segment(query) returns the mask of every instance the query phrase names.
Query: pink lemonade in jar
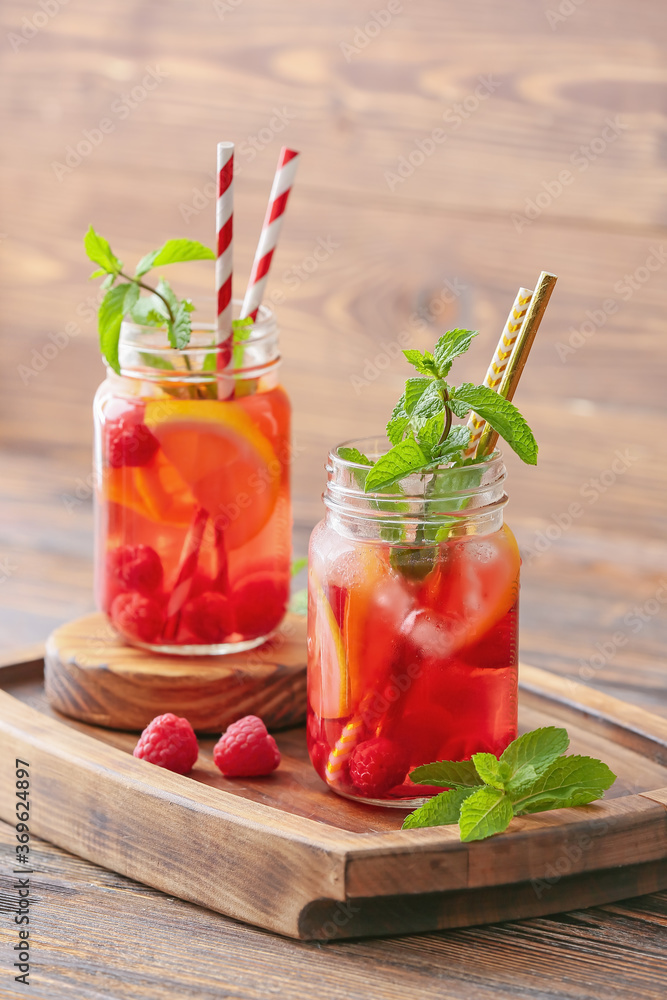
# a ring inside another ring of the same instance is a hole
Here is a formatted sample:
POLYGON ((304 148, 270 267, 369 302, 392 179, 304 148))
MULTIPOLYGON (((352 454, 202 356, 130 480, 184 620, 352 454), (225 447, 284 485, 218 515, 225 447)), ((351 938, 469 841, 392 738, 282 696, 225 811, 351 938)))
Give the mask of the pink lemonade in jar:
POLYGON ((163 357, 169 355, 155 330, 129 326, 121 345, 121 376, 109 373, 95 400, 96 431, 97 511, 96 591, 98 603, 124 638, 133 643, 164 652, 207 654, 244 649, 259 644, 277 628, 285 613, 289 595, 291 516, 289 487, 290 403, 277 378, 277 335, 272 318, 264 310, 245 349, 245 366, 220 383, 196 334, 190 347, 178 353, 187 368, 165 369, 163 357))
MULTIPOLYGON (((503 521, 505 471, 498 454, 464 474, 468 500, 445 503, 417 518, 414 544, 386 540, 396 535, 397 515, 404 518, 405 493, 393 497, 365 495, 354 484, 352 464, 332 454, 325 502, 330 510, 312 534, 309 565, 308 749, 319 775, 339 794, 366 801, 409 806, 442 789, 412 784, 407 775, 413 767, 439 760, 465 760, 481 750, 498 754, 517 736, 517 621, 520 556, 513 535, 503 521), (426 545, 429 534, 442 539, 426 545)), ((461 496, 460 471, 457 492, 461 496)))

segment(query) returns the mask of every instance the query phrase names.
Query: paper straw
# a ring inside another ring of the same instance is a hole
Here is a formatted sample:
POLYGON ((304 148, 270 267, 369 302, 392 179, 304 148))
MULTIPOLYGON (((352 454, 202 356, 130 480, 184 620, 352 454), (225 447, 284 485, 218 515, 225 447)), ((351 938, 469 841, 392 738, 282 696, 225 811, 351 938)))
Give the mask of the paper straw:
MULTIPOLYGON (((520 287, 498 343, 484 380, 484 385, 492 389, 497 390, 519 334, 533 293, 525 288, 520 287)), ((465 459, 471 457, 475 454, 485 424, 484 420, 475 413, 471 411, 467 424, 471 434, 470 442, 464 454, 465 459)))
POLYGON ((233 260, 233 192, 234 144, 230 142, 220 142, 217 146, 216 256, 215 264, 217 304, 216 321, 216 343, 225 347, 217 352, 217 371, 227 367, 231 359, 232 343, 232 282, 233 260))
POLYGON ((284 146, 281 151, 271 190, 269 201, 252 267, 251 274, 241 309, 241 318, 251 317, 254 321, 261 303, 272 259, 283 223, 285 210, 296 173, 299 159, 299 153, 284 146))
POLYGON ((204 532, 208 518, 208 513, 205 509, 200 507, 196 511, 192 522, 188 530, 181 554, 176 580, 168 603, 164 631, 165 638, 173 639, 178 629, 178 619, 181 609, 188 599, 196 570, 204 532))
POLYGON ((365 728, 365 725, 360 715, 357 715, 344 727, 340 736, 329 755, 326 766, 326 775, 330 782, 334 783, 344 778, 345 767, 359 742, 365 728))
MULTIPOLYGON (((510 358, 497 390, 499 394, 508 400, 512 400, 543 316, 557 280, 557 275, 542 271, 510 358)), ((495 447, 499 434, 487 424, 483 430, 477 448, 476 457, 480 458, 491 453, 495 447)))

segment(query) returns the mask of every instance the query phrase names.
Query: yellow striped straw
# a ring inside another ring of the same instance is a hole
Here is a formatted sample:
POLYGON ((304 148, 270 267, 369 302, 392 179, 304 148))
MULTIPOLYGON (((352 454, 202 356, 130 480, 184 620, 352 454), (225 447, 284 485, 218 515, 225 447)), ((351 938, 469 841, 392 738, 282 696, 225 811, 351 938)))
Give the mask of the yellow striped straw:
MULTIPOLYGON (((521 330, 528 308, 532 298, 533 292, 525 288, 520 288, 518 292, 495 351, 484 380, 484 385, 496 391, 501 381, 518 336, 521 330)), ((475 413, 471 412, 468 419, 467 425, 471 433, 470 443, 464 454, 465 458, 472 457, 475 453, 486 422, 475 413)))
POLYGON ((339 780, 347 763, 358 743, 364 729, 364 722, 360 716, 356 716, 346 725, 330 753, 326 766, 326 776, 332 782, 339 780))

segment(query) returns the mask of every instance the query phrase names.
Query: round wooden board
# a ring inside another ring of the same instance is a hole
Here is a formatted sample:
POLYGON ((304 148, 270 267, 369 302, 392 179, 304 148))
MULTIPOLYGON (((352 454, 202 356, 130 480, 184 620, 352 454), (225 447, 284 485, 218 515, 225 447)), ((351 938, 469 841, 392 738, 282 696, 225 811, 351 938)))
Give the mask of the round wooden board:
POLYGON ((218 733, 233 721, 247 714, 259 715, 270 729, 285 728, 302 722, 306 712, 306 620, 302 617, 288 614, 275 636, 261 647, 237 655, 186 657, 159 655, 125 644, 101 612, 79 618, 56 629, 47 640, 45 658, 45 688, 51 706, 63 714, 82 721, 114 729, 141 730, 157 715, 168 712, 187 717, 196 731, 218 733))

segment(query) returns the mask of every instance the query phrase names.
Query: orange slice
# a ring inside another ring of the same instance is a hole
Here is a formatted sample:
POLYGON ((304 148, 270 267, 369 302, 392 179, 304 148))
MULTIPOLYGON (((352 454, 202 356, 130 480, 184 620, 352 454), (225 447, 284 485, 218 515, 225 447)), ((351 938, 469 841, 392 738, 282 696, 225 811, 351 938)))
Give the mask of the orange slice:
POLYGON ((174 467, 158 452, 152 461, 143 467, 132 467, 110 468, 105 479, 104 492, 106 499, 124 506, 152 521, 180 526, 188 525, 197 504, 187 485, 174 467))
POLYGON ((145 412, 145 422, 160 442, 163 454, 184 482, 195 499, 224 530, 227 546, 233 548, 243 545, 261 531, 270 518, 275 505, 280 483, 280 465, 270 444, 242 408, 232 401, 204 400, 172 400, 148 401, 145 412))
POLYGON ((350 688, 346 657, 341 633, 333 611, 319 582, 311 575, 315 596, 315 618, 313 626, 313 634, 312 655, 309 659, 309 697, 312 709, 321 719, 336 719, 346 717, 350 711, 350 688))

